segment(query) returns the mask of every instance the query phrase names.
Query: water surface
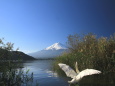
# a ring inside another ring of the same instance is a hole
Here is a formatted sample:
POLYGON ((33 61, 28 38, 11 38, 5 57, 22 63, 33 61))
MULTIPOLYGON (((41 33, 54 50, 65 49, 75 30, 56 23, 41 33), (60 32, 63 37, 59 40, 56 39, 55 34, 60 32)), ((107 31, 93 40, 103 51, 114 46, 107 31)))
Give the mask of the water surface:
MULTIPOLYGON (((30 85, 35 86, 36 82, 40 83, 39 84, 39 86, 69 86, 69 84, 66 82, 71 79, 69 78, 68 78, 65 76, 58 76, 58 74, 54 72, 53 72, 52 68, 52 64, 53 60, 38 60, 34 61, 28 61, 24 63, 24 70, 30 69, 29 73, 33 72, 34 73, 33 77, 34 77, 33 83, 30 85)), ((70 85, 72 86, 115 86, 115 74, 113 73, 111 73, 106 75, 102 75, 104 74, 89 76, 85 77, 78 83, 80 84, 70 85)))
POLYGON ((34 73, 33 78, 34 76, 34 86, 37 80, 38 84, 39 82, 39 86, 68 86, 67 80, 63 80, 65 79, 61 77, 58 77, 57 73, 53 72, 52 69, 52 60, 38 60, 34 61, 29 61, 25 63, 24 64, 24 70, 30 69, 29 73, 30 71, 30 73, 33 72, 34 73))

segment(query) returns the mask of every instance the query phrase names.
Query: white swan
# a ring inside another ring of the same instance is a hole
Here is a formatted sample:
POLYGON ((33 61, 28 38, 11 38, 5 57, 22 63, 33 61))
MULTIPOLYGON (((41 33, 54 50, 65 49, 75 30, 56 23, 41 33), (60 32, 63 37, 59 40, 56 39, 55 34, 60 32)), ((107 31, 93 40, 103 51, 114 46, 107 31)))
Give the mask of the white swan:
POLYGON ((82 71, 80 73, 78 69, 77 61, 75 65, 76 68, 76 72, 72 68, 65 64, 61 63, 58 64, 59 66, 66 74, 68 77, 71 77, 72 79, 71 81, 68 81, 68 83, 72 84, 72 83, 76 83, 79 82, 84 76, 92 75, 92 74, 100 74, 102 72, 98 70, 95 70, 95 69, 86 69, 82 71), (77 72, 77 73, 76 73, 77 72))

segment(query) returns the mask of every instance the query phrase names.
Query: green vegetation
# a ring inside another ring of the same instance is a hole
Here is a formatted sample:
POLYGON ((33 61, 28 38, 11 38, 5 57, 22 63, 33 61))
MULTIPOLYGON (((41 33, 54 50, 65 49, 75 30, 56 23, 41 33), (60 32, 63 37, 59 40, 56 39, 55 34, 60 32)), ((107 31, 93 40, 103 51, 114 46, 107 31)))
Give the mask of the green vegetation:
MULTIPOLYGON (((12 54, 13 50, 13 44, 9 42, 6 43, 6 45, 3 41, 3 39, 0 39, 0 86, 24 86, 22 85, 27 86, 31 86, 31 85, 33 81, 33 73, 29 74, 29 70, 24 71, 23 69, 22 71, 23 66, 21 62, 20 63, 21 59, 20 61, 16 59, 17 61, 18 62, 13 62, 12 58, 15 58, 13 57, 17 55, 12 54)), ((36 86, 38 86, 38 83, 36 83, 36 86)), ((15 51, 16 53, 15 54, 18 52, 16 51, 15 51)))
POLYGON ((17 51, 13 51, 13 46, 14 44, 10 42, 4 43, 4 39, 0 39, 0 60, 36 60, 36 59, 20 51, 18 51, 17 52, 18 48, 15 50, 17 51))
POLYGON ((9 62, 5 62, 1 63, 0 64, 1 65, 4 67, 0 67, 1 71, 0 69, 0 86, 22 86, 24 85, 29 86, 27 85, 33 81, 33 73, 29 74, 28 75, 29 70, 24 71, 23 69, 22 71, 21 65, 20 67, 18 63, 13 64, 15 63, 11 63, 9 60, 9 62))
POLYGON ((73 35, 69 35, 68 38, 68 43, 67 41, 69 51, 68 53, 64 53, 64 54, 56 58, 56 60, 54 64, 54 70, 59 71, 60 71, 58 65, 56 64, 60 63, 64 63, 69 65, 73 68, 74 68, 74 64, 77 60, 78 64, 79 70, 82 70, 86 68, 92 68, 100 70, 104 73, 109 72, 115 72, 115 34, 114 34, 107 38, 108 37, 103 37, 97 38, 96 35, 95 35, 91 33, 87 33, 89 34, 79 35, 77 34, 73 35))

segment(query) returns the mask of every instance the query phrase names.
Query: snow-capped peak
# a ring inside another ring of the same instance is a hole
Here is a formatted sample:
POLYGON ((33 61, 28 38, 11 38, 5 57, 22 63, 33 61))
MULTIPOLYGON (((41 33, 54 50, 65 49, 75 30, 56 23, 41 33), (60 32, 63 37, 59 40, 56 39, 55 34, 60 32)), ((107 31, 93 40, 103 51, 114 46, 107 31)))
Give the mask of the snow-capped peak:
POLYGON ((54 44, 44 49, 47 50, 57 50, 62 49, 66 49, 66 48, 63 44, 59 43, 54 43, 54 44))

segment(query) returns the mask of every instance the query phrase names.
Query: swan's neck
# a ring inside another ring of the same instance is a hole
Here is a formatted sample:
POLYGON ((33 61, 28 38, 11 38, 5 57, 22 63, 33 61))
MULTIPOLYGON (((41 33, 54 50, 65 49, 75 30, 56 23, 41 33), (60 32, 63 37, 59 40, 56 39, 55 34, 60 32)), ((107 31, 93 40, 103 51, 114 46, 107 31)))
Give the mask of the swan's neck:
POLYGON ((75 64, 76 72, 79 73, 80 71, 79 72, 77 64, 75 64))

